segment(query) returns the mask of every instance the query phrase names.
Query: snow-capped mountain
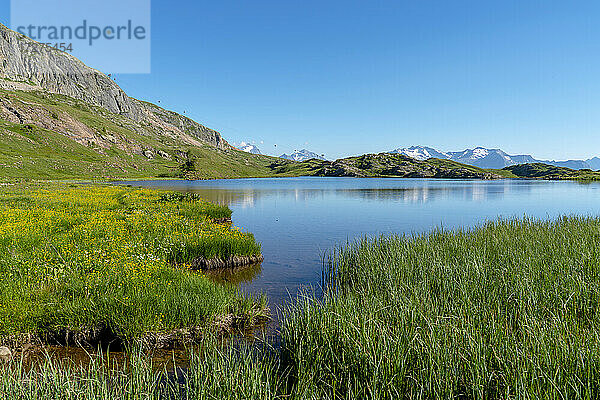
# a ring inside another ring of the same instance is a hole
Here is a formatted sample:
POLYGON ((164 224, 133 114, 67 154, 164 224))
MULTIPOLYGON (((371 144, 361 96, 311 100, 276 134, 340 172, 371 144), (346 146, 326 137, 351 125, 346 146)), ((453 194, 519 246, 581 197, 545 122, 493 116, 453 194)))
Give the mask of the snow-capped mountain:
POLYGON ((449 157, 447 153, 437 151, 437 150, 430 147, 420 146, 413 146, 408 148, 399 148, 392 151, 389 153, 400 154, 419 160, 423 161, 432 158, 448 159, 449 157))
POLYGON ((311 159, 325 160, 325 158, 324 157, 313 152, 309 151, 305 149, 301 149, 303 150, 297 151, 297 150, 293 153, 289 155, 285 154, 281 154, 280 158, 296 161, 300 161, 298 162, 305 161, 311 159))
POLYGON ((489 149, 481 147, 455 152, 443 152, 430 147, 422 146, 413 146, 394 150, 390 153, 399 153, 420 160, 425 160, 431 158, 447 159, 469 165, 473 165, 481 168, 492 169, 500 169, 512 165, 532 163, 541 163, 574 169, 583 169, 588 168, 596 170, 600 169, 600 158, 596 157, 588 160, 579 160, 557 161, 540 160, 536 159, 530 155, 510 155, 499 149, 489 149))
POLYGON ((238 149, 248 153, 255 154, 262 154, 259 148, 256 146, 252 144, 244 142, 241 142, 237 147, 238 149))
POLYGON ((512 165, 539 162, 531 156, 527 155, 510 155, 499 149, 487 149, 482 147, 478 147, 474 149, 469 149, 459 152, 448 152, 449 159, 458 162, 483 168, 489 168, 500 169, 512 165))
POLYGON ((412 147, 393 150, 391 153, 395 153, 402 154, 420 160, 426 160, 432 158, 446 159, 455 161, 484 168, 502 168, 512 165, 525 163, 536 162, 531 156, 511 156, 499 149, 487 149, 482 147, 456 152, 444 152, 430 147, 422 146, 412 146, 412 147))

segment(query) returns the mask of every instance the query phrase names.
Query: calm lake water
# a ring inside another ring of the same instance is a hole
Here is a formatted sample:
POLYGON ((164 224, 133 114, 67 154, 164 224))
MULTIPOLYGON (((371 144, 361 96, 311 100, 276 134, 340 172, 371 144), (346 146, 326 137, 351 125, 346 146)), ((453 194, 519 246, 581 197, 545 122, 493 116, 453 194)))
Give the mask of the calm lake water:
POLYGON ((365 235, 372 236, 389 233, 420 233, 439 226, 447 228, 472 227, 487 220, 494 220, 500 217, 529 216, 544 218, 575 214, 600 215, 600 183, 554 182, 517 180, 483 181, 403 179, 312 178, 247 179, 202 181, 151 181, 126 183, 135 186, 197 192, 208 200, 228 205, 233 211, 234 224, 254 234, 261 243, 265 259, 261 266, 244 271, 229 280, 240 280, 243 290, 267 293, 273 311, 278 308, 302 287, 310 286, 318 288, 321 276, 322 256, 334 247, 365 235))

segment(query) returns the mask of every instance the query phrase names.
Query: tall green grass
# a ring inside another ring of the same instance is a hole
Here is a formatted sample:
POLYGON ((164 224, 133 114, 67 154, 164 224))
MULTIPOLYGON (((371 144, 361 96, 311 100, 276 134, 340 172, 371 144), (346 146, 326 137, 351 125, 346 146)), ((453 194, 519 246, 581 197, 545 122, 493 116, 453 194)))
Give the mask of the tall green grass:
POLYGON ((283 326, 284 354, 287 363, 293 366, 298 390, 305 388, 323 398, 414 399, 449 398, 497 399, 512 398, 598 398, 600 377, 600 219, 569 217, 550 222, 523 220, 505 220, 487 224, 478 229, 453 232, 438 230, 425 235, 408 237, 396 236, 363 240, 336 251, 325 270, 326 293, 322 299, 304 298, 288 311, 283 326))
POLYGON ((126 363, 120 365, 110 361, 105 355, 91 358, 90 363, 84 366, 66 361, 58 361, 48 358, 42 363, 33 368, 21 359, 16 359, 9 363, 0 363, 0 400, 99 400, 140 400, 225 399, 236 400, 259 399, 273 399, 285 392, 284 380, 278 379, 278 362, 271 348, 258 353, 247 344, 225 347, 213 340, 207 339, 202 342, 202 349, 190 355, 190 366, 185 369, 166 367, 162 370, 156 370, 150 361, 139 351, 134 351, 126 363))
POLYGON ((231 256, 252 256, 261 254, 261 245, 255 241, 254 235, 245 232, 242 236, 223 236, 216 234, 212 236, 193 238, 185 242, 173 246, 172 252, 169 256, 169 260, 178 264, 190 263, 197 258, 202 258, 209 259, 216 258, 227 259, 231 256))

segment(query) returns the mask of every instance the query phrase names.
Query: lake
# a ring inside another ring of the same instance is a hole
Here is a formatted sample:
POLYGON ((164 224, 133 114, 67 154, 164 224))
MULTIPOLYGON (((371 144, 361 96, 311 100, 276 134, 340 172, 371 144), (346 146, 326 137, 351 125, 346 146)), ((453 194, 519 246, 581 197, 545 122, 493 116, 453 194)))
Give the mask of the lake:
POLYGON ((265 292, 274 311, 304 286, 318 288, 321 276, 322 256, 333 248, 365 235, 370 236, 392 233, 420 233, 442 226, 448 229, 473 226, 502 217, 517 217, 528 216, 547 218, 573 214, 600 215, 600 183, 583 184, 574 182, 560 182, 525 180, 471 181, 459 180, 327 178, 303 177, 298 178, 248 179, 201 181, 143 181, 122 183, 135 186, 195 192, 210 201, 226 204, 233 210, 233 221, 235 225, 253 233, 262 246, 265 259, 260 267, 251 268, 228 279, 241 281, 242 288, 253 293, 265 292))

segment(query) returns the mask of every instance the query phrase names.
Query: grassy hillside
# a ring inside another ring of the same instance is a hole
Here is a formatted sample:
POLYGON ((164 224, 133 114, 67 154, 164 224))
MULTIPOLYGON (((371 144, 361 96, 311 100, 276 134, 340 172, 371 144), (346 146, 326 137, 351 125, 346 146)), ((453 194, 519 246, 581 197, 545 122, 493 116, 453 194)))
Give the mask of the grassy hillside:
POLYGON ((40 92, 29 92, 0 90, 0 127, 0 176, 6 178, 62 179, 73 178, 96 178, 100 179, 125 178, 174 177, 181 176, 180 165, 190 161, 194 168, 186 173, 195 178, 216 178, 266 176, 272 174, 269 166, 277 159, 264 156, 250 155, 230 147, 221 149, 163 130, 161 126, 143 125, 95 106, 65 96, 40 92))
POLYGON ((269 166, 275 174, 283 176, 296 176, 300 175, 315 176, 387 177, 420 178, 489 179, 535 179, 558 180, 600 180, 600 172, 589 170, 576 170, 539 163, 510 166, 503 169, 485 169, 452 161, 433 158, 422 162, 399 154, 381 153, 346 158, 334 161, 323 161, 314 159, 297 163, 275 163, 269 166))
POLYGON ((512 166, 504 168, 503 171, 508 172, 507 177, 530 178, 552 180, 600 180, 600 172, 594 171, 587 169, 579 170, 575 170, 564 167, 560 167, 539 163, 533 164, 525 164, 512 166))
MULTIPOLYGON (((82 178, 86 179, 163 178, 183 177, 194 179, 283 176, 422 177, 489 179, 499 178, 500 174, 446 160, 419 161, 397 154, 372 154, 338 160, 333 162, 314 160, 300 163, 267 156, 249 154, 227 146, 220 148, 201 142, 186 130, 175 130, 157 120, 153 122, 136 122, 126 117, 66 96, 44 92, 0 90, 0 176, 6 178, 63 179, 82 178)), ((152 112, 167 112, 153 105, 152 112)))

